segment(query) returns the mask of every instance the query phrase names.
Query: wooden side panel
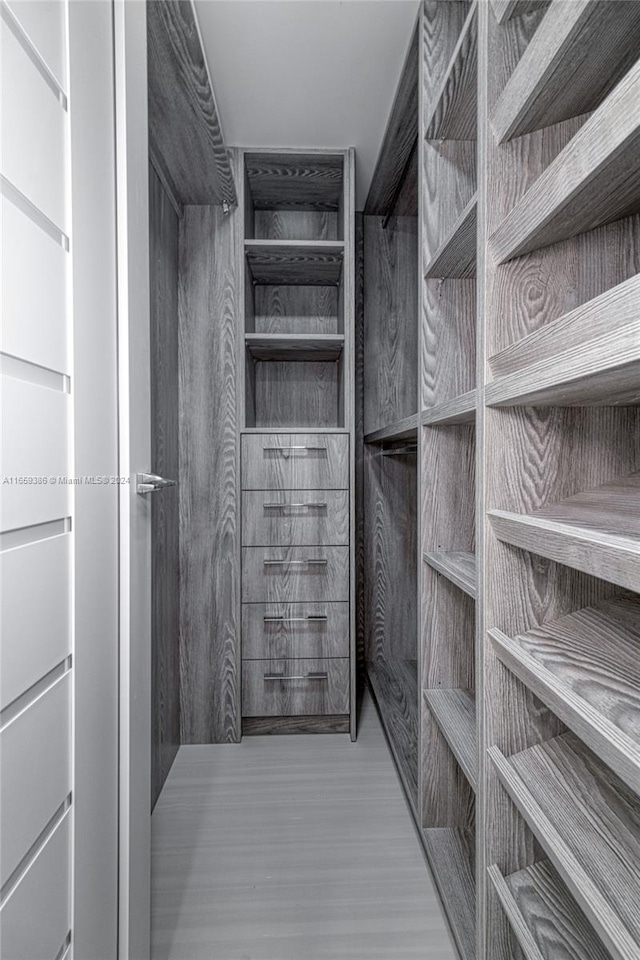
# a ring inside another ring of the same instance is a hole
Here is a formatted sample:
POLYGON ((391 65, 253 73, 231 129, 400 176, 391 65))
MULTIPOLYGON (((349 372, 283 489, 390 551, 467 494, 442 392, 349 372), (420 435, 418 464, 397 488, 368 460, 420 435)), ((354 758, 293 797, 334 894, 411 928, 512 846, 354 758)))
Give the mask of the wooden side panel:
POLYGON ((237 413, 237 359, 238 287, 235 252, 237 217, 226 217, 219 207, 186 207, 180 231, 179 337, 180 435, 180 573, 182 586, 180 608, 181 736, 183 743, 234 741, 239 738, 239 703, 237 595, 240 589, 236 435, 237 413))
MULTIPOLYGON (((179 220, 155 171, 150 166, 150 284, 151 306, 151 398, 152 470, 161 476, 175 480, 179 479, 178 297, 179 220)), ((152 506, 152 807, 159 795, 180 743, 179 572, 179 497, 177 487, 172 487, 153 495, 152 506)))
POLYGON ((417 339, 417 249, 417 217, 394 217, 385 229, 380 218, 364 217, 364 267, 365 275, 364 316, 365 328, 364 363, 367 374, 367 387, 364 400, 365 434, 369 433, 416 413, 417 339))
POLYGON ((193 204, 236 203, 236 193, 233 175, 225 146, 208 69, 202 48, 193 5, 187 0, 165 0, 161 3, 147 2, 149 85, 149 129, 154 152, 160 153, 174 183, 179 188, 180 202, 193 204))

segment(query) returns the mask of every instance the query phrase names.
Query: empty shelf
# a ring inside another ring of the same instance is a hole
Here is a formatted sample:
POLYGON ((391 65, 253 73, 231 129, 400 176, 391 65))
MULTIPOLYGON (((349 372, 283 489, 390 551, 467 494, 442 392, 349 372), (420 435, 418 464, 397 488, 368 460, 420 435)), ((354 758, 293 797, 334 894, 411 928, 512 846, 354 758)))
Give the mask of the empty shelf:
POLYGON ((422 424, 431 426, 444 425, 451 425, 475 422, 476 416, 477 393, 475 389, 464 394, 426 409, 422 412, 422 424))
POLYGON ((365 435, 364 439, 365 443, 381 443, 389 441, 414 438, 417 436, 418 416, 415 414, 387 426, 371 432, 365 435))
POLYGON ((379 712, 406 793, 415 815, 418 809, 418 700, 417 665, 415 661, 402 661, 390 662, 379 660, 367 662, 366 667, 370 684, 376 700, 385 706, 379 712))
POLYGON ((329 334, 293 334, 289 335, 271 334, 245 334, 245 340, 246 346, 250 354, 256 359, 263 360, 328 361, 337 360, 341 356, 344 346, 344 336, 329 334))
POLYGON ((590 405, 637 404, 640 400, 640 275, 637 275, 538 330, 490 358, 490 366, 497 379, 486 387, 486 401, 489 406, 529 405, 590 405))
POLYGON ((246 257, 253 281, 260 284, 284 285, 291 284, 317 285, 338 284, 342 270, 344 247, 343 242, 325 241, 310 242, 302 241, 246 240, 245 245, 246 257))
POLYGON ((640 793, 640 599, 622 598, 601 603, 597 606, 580 610, 513 638, 496 629, 489 630, 497 657, 593 749, 632 789, 640 793))
POLYGON ((462 960, 476 960, 475 920, 476 900, 475 878, 472 867, 474 861, 473 844, 473 834, 469 831, 452 828, 424 828, 423 833, 423 840, 429 863, 449 921, 452 933, 462 960))
POLYGON ((498 264, 640 211, 640 165, 636 162, 640 145, 640 62, 638 62, 514 207, 489 240, 491 251, 498 264))
POLYGON ((491 0, 494 15, 498 23, 503 23, 512 18, 526 14, 549 5, 550 0, 491 0))
POLYGON ((640 913, 637 908, 640 897, 640 805, 637 797, 586 748, 574 734, 569 733, 524 751, 507 759, 496 746, 487 751, 503 785, 546 851, 588 919, 616 960, 640 960, 640 913))
POLYGON ((492 112, 491 121, 498 142, 593 111, 637 59, 640 40, 640 6, 635 3, 612 3, 599 0, 573 0, 569 3, 552 3, 505 87, 492 112))
POLYGON ((440 246, 425 271, 425 278, 460 279, 476 277, 477 223, 477 193, 472 198, 462 212, 447 237, 440 246))
POLYGON ((424 562, 439 572, 471 597, 476 598, 476 558, 473 552, 445 552, 423 553, 424 562))
POLYGON ((477 132, 477 2, 473 3, 463 27, 441 86, 436 93, 432 104, 428 106, 425 118, 425 139, 475 140, 477 132))
POLYGON ((424 691, 424 698, 431 712, 471 787, 476 790, 478 764, 475 701, 468 691, 460 689, 432 689, 424 691))
POLYGON ((533 514, 520 514, 499 510, 489 510, 492 527, 498 539, 599 578, 637 591, 640 580, 640 473, 635 473, 623 479, 588 491, 547 506, 533 514))
POLYGON ((611 960, 609 955, 580 911, 557 873, 548 861, 543 861, 504 878, 495 864, 488 868, 488 874, 525 956, 525 960, 556 960, 560 956, 565 960, 611 960))

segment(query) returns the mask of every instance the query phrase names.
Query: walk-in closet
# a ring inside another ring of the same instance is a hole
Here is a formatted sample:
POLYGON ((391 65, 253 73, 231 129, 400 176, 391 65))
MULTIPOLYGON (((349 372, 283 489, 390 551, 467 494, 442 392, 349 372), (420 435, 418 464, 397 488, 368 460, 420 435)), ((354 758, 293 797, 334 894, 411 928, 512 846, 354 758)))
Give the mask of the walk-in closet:
POLYGON ((0 960, 640 960, 640 0, 1 0, 2 400, 0 730, 0 960))

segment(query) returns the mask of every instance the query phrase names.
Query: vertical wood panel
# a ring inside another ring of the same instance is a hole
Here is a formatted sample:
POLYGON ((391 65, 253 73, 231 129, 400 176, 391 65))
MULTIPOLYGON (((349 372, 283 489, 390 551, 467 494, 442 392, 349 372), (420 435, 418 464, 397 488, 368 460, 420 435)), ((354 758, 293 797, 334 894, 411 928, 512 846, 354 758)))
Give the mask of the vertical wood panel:
POLYGON ((237 413, 236 379, 237 375, 236 325, 239 321, 236 245, 237 216, 226 217, 218 207, 186 207, 180 232, 179 333, 180 436, 180 572, 182 584, 180 610, 181 729, 183 743, 234 741, 239 738, 238 612, 237 605, 240 588, 236 435, 237 413))
MULTIPOLYGON (((178 322, 178 259, 179 225, 177 216, 155 171, 150 167, 151 403, 152 470, 162 476, 179 480, 178 322)), ((179 575, 180 571, 179 538, 179 492, 174 486, 155 494, 152 505, 152 808, 174 760, 180 741, 179 575)))

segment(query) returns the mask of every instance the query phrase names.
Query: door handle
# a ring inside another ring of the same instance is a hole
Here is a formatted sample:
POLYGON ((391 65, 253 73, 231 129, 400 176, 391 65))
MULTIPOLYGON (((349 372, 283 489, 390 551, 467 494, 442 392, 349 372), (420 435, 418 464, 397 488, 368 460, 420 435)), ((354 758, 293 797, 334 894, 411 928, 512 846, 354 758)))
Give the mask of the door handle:
POLYGON ((145 495, 176 485, 178 481, 164 478, 154 474, 146 473, 136 473, 136 494, 145 495))

